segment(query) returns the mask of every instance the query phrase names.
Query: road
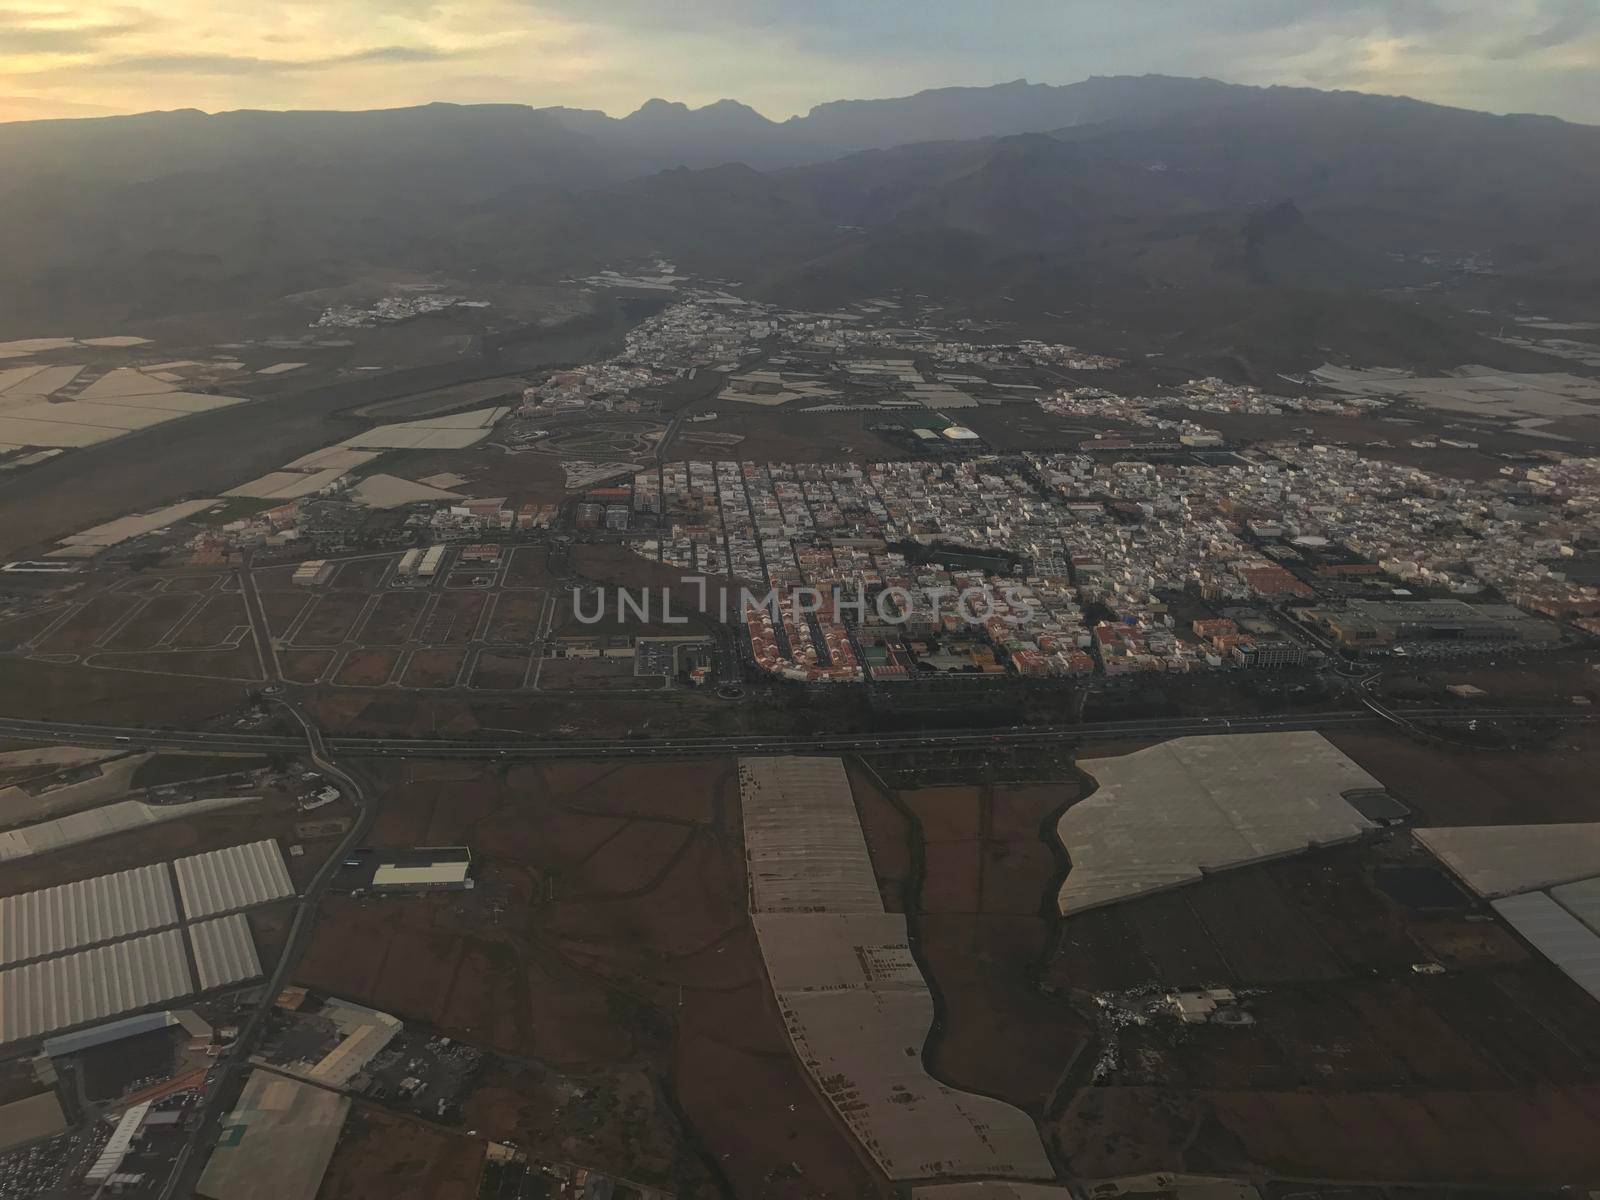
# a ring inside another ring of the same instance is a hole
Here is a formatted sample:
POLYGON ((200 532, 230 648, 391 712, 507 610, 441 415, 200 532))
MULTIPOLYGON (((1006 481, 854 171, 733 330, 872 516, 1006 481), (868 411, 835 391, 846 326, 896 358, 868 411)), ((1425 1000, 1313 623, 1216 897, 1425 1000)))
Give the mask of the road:
POLYGON ((357 806, 358 818, 300 895, 288 935, 271 975, 262 986, 261 999, 241 1026, 239 1036, 219 1064, 216 1076, 204 1095, 200 1117, 176 1157, 169 1177, 159 1194, 159 1200, 171 1200, 192 1195, 209 1156, 205 1151, 215 1142, 221 1121, 237 1100, 250 1057, 261 1036, 275 1000, 290 979, 314 922, 316 909, 335 873, 352 848, 364 840, 377 813, 370 790, 331 758, 320 730, 293 707, 288 709, 302 725, 311 760, 323 774, 337 783, 357 806))
MULTIPOLYGON (((224 1117, 236 1101, 277 995, 289 980, 309 936, 319 903, 341 862, 369 833, 377 812, 370 789, 336 762, 337 756, 412 756, 476 758, 677 757, 698 755, 889 752, 916 749, 992 748, 1085 738, 1152 737, 1355 727, 1397 720, 1385 710, 1364 709, 1283 716, 1164 718, 1045 727, 898 733, 815 734, 790 737, 750 736, 639 739, 590 739, 556 742, 525 740, 482 741, 386 738, 328 738, 291 703, 283 706, 302 726, 303 738, 264 734, 166 730, 0 719, 0 737, 79 744, 118 746, 130 743, 155 748, 307 752, 318 769, 341 786, 357 806, 358 818, 300 895, 287 939, 260 996, 205 1094, 199 1118, 176 1157, 158 1200, 175 1200, 192 1195, 224 1117)), ((1547 717, 1593 719, 1571 709, 1449 709, 1406 710, 1404 720, 1458 723, 1506 718, 1547 717)))
POLYGON ((235 573, 245 605, 264 678, 269 685, 281 683, 283 678, 280 663, 257 585, 256 575, 247 557, 245 565, 235 573))
MULTIPOLYGON (((1367 708, 1288 715, 1168 718, 981 729, 690 737, 539 740, 534 734, 524 738, 446 739, 370 737, 335 737, 319 743, 324 754, 343 758, 397 756, 532 759, 614 757, 674 757, 766 753, 874 753, 929 748, 974 748, 1045 744, 1075 739, 1158 738, 1205 734, 1331 729, 1399 721, 1462 725, 1475 721, 1523 719, 1595 720, 1600 714, 1572 708, 1454 708, 1375 710, 1367 708)), ((280 734, 191 731, 0 719, 0 737, 57 743, 161 749, 300 753, 307 740, 280 734)))

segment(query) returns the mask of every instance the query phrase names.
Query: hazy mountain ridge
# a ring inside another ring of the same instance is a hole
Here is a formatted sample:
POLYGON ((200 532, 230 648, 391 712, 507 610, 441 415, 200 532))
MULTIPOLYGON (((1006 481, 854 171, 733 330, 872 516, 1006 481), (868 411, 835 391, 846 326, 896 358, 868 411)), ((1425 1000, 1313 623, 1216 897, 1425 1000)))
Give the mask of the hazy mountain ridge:
POLYGON ((335 282, 363 264, 534 278, 660 250, 694 268, 746 279, 761 293, 820 302, 901 285, 971 298, 1093 287, 1139 294, 1190 288, 1361 289, 1412 281, 1391 252, 1418 248, 1491 257, 1523 276, 1582 291, 1599 256, 1592 219, 1600 192, 1600 129, 1543 118, 1499 117, 1394 98, 1156 77, 1105 78, 1074 84, 941 89, 895 100, 833 102, 778 123, 731 99, 698 109, 654 100, 623 119, 577 109, 439 105, 365 113, 177 113, 0 125, 0 253, 11 268, 0 282, 0 315, 75 313, 139 316, 266 301, 285 293, 335 282))

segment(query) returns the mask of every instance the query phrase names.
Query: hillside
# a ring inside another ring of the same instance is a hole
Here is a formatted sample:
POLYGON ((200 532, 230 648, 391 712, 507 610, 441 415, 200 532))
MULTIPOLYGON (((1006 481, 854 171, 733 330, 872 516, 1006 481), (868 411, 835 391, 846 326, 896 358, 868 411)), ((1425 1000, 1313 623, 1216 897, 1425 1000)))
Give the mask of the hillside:
POLYGON ((903 286, 980 307, 1023 294, 1044 307, 1091 291, 1111 310, 1170 294, 1224 291, 1352 294, 1413 285, 1453 286, 1458 261, 1490 262, 1518 288, 1600 301, 1592 269, 1600 255, 1590 216, 1600 192, 1600 129, 1536 117, 1498 117, 1386 97, 1151 77, 932 91, 896 100, 837 102, 779 124, 732 100, 697 109, 655 100, 621 120, 582 110, 440 105, 366 113, 162 113, 135 117, 0 125, 0 250, 9 268, 0 281, 0 322, 19 333, 49 333, 82 320, 110 321, 263 304, 375 265, 536 280, 659 251, 696 270, 748 280, 761 295, 818 304, 903 286))

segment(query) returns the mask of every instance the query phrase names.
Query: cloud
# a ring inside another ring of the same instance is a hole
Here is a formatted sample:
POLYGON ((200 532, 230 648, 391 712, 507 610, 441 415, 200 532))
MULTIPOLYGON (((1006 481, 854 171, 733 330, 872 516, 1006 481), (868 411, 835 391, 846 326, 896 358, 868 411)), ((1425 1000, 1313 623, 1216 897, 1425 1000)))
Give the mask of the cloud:
POLYGON ((58 118, 87 117, 110 115, 120 110, 98 104, 71 101, 63 98, 43 98, 34 96, 0 95, 0 122, 6 122, 58 118))
POLYGON ((308 71, 322 71, 361 64, 426 63, 446 61, 459 56, 435 47, 417 46, 384 46, 313 58, 264 58, 246 55, 190 54, 143 55, 109 59, 99 64, 102 70, 163 74, 226 76, 231 75, 270 75, 308 71))
POLYGON ((1496 61, 1505 61, 1567 45, 1600 29, 1600 11, 1591 0, 1571 0, 1557 7, 1542 27, 1502 43, 1487 52, 1487 57, 1496 61))

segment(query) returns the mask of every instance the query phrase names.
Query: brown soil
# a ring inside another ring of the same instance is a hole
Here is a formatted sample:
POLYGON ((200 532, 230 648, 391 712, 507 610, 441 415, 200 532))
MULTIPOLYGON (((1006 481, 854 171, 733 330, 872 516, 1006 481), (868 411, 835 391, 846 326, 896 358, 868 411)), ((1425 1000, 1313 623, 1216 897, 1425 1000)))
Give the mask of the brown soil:
POLYGON ((485 1139, 394 1114, 367 1104, 357 1104, 350 1112, 318 1195, 324 1200, 368 1200, 379 1195, 388 1200, 473 1200, 485 1155, 485 1139))
POLYGON ((474 848, 479 886, 469 893, 363 901, 335 898, 325 904, 298 978, 309 985, 429 1022, 473 1042, 532 1062, 524 1071, 489 1080, 468 1105, 468 1120, 482 1132, 579 1155, 579 1147, 607 1145, 636 1125, 635 1145, 616 1157, 619 1173, 675 1178, 700 1161, 718 1163, 740 1195, 856 1198, 883 1194, 795 1066, 768 990, 748 921, 733 763, 725 759, 651 767, 577 763, 515 768, 503 776, 452 763, 411 763, 386 794, 373 841, 388 844, 466 843, 474 848), (552 1096, 544 1072, 552 1068, 597 1078, 629 1119, 579 1122, 576 1106, 552 1096), (627 1079, 650 1080, 673 1096, 700 1151, 692 1154, 647 1087, 637 1092, 627 1079))
POLYGON ((335 675, 334 683, 357 686, 376 686, 384 684, 391 676, 400 656, 400 652, 396 650, 364 650, 352 651, 346 658, 335 675))

